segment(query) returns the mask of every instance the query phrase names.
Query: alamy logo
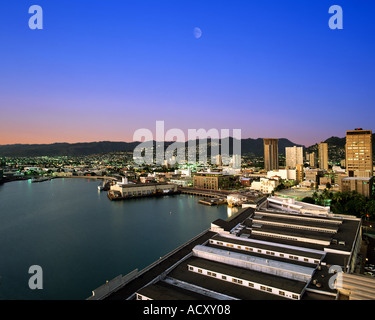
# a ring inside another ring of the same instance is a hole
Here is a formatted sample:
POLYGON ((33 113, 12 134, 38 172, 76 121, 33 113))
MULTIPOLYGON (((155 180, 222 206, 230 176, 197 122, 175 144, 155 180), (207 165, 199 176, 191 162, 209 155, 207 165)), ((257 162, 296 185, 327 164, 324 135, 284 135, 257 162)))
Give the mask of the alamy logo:
POLYGON ((328 24, 330 29, 334 30, 337 29, 343 29, 343 11, 341 6, 337 5, 332 5, 329 9, 329 13, 332 14, 333 14, 330 18, 328 24))
POLYGON ((31 30, 42 29, 43 29, 43 12, 42 8, 38 5, 31 5, 29 9, 29 14, 33 14, 32 15, 29 19, 28 25, 31 30))
POLYGON ((328 283, 330 288, 330 289, 334 290, 335 289, 339 286, 339 288, 342 280, 342 277, 338 277, 342 272, 342 267, 337 265, 331 265, 328 271, 329 274, 333 274, 333 276, 331 276, 328 283))
MULTIPOLYGON (((134 150, 133 155, 133 159, 136 164, 141 165, 145 164, 149 165, 156 164, 162 165, 166 162, 171 165, 185 161, 187 156, 187 162, 205 164, 207 160, 207 151, 209 144, 211 147, 211 161, 214 162, 217 156, 222 156, 222 163, 227 166, 230 162, 229 129, 223 129, 219 130, 214 128, 208 130, 202 129, 188 129, 188 138, 186 142, 186 137, 183 131, 177 128, 171 129, 164 133, 164 121, 156 121, 156 138, 150 130, 145 128, 136 130, 133 136, 133 141, 143 141, 134 150), (175 141, 165 149, 164 146, 164 141, 175 141), (196 143, 197 139, 199 143, 198 152, 199 159, 197 162, 197 147, 196 143), (207 139, 210 137, 210 145, 207 139), (154 139, 156 146, 154 149, 154 139), (154 161, 154 153, 155 155, 155 162, 154 161), (187 143, 188 147, 186 150, 187 143)), ((233 129, 233 150, 232 154, 241 157, 241 129, 233 129)))
POLYGON ((38 265, 31 265, 28 272, 29 274, 33 274, 30 278, 28 284, 30 289, 32 290, 39 289, 43 289, 43 273, 42 268, 38 265))

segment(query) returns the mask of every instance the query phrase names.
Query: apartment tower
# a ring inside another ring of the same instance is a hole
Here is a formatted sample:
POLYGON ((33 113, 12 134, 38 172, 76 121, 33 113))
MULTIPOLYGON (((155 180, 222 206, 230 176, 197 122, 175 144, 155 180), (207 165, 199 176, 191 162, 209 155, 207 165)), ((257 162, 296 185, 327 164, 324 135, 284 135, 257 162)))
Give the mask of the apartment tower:
POLYGON ((324 170, 328 170, 328 144, 323 142, 319 144, 319 168, 324 170))
POLYGON ((278 153, 278 139, 269 138, 265 138, 264 140, 263 138, 264 144, 264 166, 266 171, 278 170, 279 168, 278 153))
POLYGON ((296 168, 298 164, 302 164, 303 166, 303 147, 299 147, 296 146, 292 147, 287 147, 285 148, 286 162, 286 167, 292 168, 296 168))
POLYGON ((309 163, 310 168, 315 168, 316 164, 315 156, 315 152, 311 152, 313 153, 307 153, 306 155, 306 159, 309 163))

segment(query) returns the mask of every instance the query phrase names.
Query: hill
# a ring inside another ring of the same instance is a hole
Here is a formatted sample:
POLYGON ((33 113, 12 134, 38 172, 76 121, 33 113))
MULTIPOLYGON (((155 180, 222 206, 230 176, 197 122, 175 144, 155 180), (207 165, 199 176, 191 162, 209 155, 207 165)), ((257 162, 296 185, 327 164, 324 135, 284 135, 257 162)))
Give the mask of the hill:
MULTIPOLYGON (((27 157, 50 156, 83 156, 95 154, 124 151, 133 151, 134 149, 140 142, 118 142, 103 141, 99 142, 75 143, 32 144, 0 145, 0 157, 27 157)), ((252 154, 256 156, 263 156, 263 138, 253 139, 249 138, 241 140, 241 148, 242 154, 252 154)), ((279 154, 285 154, 285 147, 289 147, 297 145, 284 137, 279 140, 279 154)), ((232 153, 233 147, 233 138, 229 138, 230 153, 232 153)), ((209 148, 207 153, 210 154, 210 149, 211 141, 209 138, 207 142, 209 148)), ((165 147, 167 147, 174 142, 165 142, 165 147)), ((224 143, 224 141, 220 141, 219 144, 224 143)), ((187 141, 185 145, 187 148, 187 141)), ((199 143, 197 139, 197 145, 199 143)))

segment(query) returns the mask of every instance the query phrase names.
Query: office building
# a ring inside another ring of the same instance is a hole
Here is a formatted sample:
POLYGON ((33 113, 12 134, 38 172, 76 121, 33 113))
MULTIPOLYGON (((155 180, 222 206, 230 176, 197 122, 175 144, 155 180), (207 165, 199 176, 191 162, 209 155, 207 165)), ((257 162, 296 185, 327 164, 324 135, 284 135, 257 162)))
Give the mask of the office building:
POLYGON ((292 147, 286 147, 285 149, 286 163, 286 167, 291 168, 296 168, 298 164, 302 164, 303 166, 303 147, 299 147, 296 146, 292 147))
POLYGON ((194 175, 193 180, 193 184, 194 188, 202 189, 215 190, 228 189, 234 186, 236 180, 233 175, 227 175, 223 174, 220 172, 199 172, 194 175))
POLYGON ((372 130, 364 130, 358 127, 357 129, 346 132, 346 167, 347 173, 349 177, 369 177, 373 176, 373 167, 372 144, 372 130))
POLYGON ((323 142, 319 144, 319 168, 323 170, 328 170, 328 144, 323 142))
POLYGON ((279 166, 278 153, 278 139, 266 138, 264 140, 263 138, 264 144, 264 167, 266 171, 277 170, 278 170, 279 166))
POLYGON ((352 192, 354 191, 368 198, 371 197, 372 193, 373 181, 373 177, 351 177, 343 176, 338 179, 339 191, 342 192, 352 192))

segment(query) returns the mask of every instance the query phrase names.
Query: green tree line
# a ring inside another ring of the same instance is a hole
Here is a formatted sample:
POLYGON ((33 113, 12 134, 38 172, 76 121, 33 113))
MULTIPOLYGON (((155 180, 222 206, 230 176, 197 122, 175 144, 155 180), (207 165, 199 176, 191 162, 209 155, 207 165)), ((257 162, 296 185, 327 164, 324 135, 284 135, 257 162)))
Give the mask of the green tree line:
POLYGON ((309 203, 321 205, 330 206, 332 212, 338 214, 345 214, 354 215, 357 217, 363 217, 367 220, 375 220, 375 199, 366 197, 354 191, 350 192, 330 192, 327 188, 320 193, 314 192, 311 197, 305 197, 302 201, 309 203))

